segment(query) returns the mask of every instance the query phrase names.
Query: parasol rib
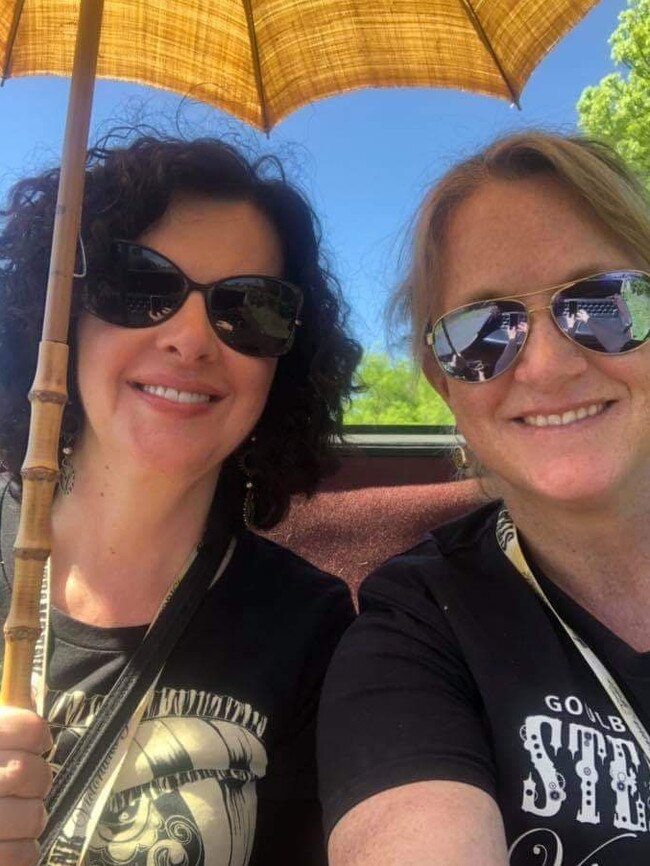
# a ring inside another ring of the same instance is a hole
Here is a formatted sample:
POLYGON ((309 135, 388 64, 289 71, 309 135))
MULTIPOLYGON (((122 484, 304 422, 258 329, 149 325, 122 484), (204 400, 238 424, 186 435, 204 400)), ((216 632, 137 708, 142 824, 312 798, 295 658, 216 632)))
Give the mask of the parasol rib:
POLYGON ((508 76, 485 31, 479 18, 472 5, 471 0, 460 0, 461 5, 478 36, 490 55, 502 79, 507 87, 514 105, 521 110, 519 98, 508 76))
POLYGON ((251 0, 242 0, 247 22, 252 57, 253 69, 260 107, 263 130, 268 134, 270 127, 266 97, 262 76, 258 43, 251 0))
POLYGON ((14 14, 8 35, 5 56, 2 67, 2 71, 0 79, 0 86, 4 85, 5 81, 10 75, 10 69, 13 51, 17 33, 25 4, 25 0, 21 0, 14 8, 14 14))

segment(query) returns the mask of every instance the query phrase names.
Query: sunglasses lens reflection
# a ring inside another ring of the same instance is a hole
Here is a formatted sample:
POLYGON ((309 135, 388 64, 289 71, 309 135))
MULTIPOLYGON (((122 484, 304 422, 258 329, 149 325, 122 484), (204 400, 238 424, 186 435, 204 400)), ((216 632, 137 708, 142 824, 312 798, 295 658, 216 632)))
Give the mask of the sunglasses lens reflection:
POLYGON ((444 371, 450 376, 466 381, 477 382, 489 379, 506 369, 513 361, 524 342, 527 330, 527 314, 525 306, 521 302, 505 300, 476 303, 455 311, 439 320, 433 331, 433 350, 444 371))
POLYGON ((580 345, 597 352, 615 354, 631 351, 641 345, 647 338, 650 331, 650 278, 642 273, 628 272, 614 272, 604 276, 580 282, 559 293, 552 306, 552 313, 556 322, 564 333, 580 345))
POLYGON ((117 325, 129 327, 146 327, 157 324, 178 310, 184 299, 184 281, 172 264, 152 251, 134 244, 115 242, 112 247, 110 260, 105 273, 88 281, 87 288, 87 300, 92 312, 104 320, 117 325))
MULTIPOLYGON (((154 326, 170 318, 181 308, 190 290, 185 277, 174 264, 154 251, 131 242, 116 241, 112 243, 110 263, 103 274, 89 277, 86 286, 86 304, 89 310, 103 320, 124 327, 140 328, 154 326)), ((296 320, 301 304, 301 294, 297 288, 280 280, 262 276, 232 277, 221 281, 206 290, 207 311, 211 323, 222 342, 241 353, 261 357, 275 357, 286 353, 292 345, 296 320)))
POLYGON ((210 296, 210 317, 215 329, 224 343, 249 355, 270 357, 282 354, 291 346, 300 299, 293 287, 280 281, 264 277, 247 277, 246 279, 234 278, 222 281, 210 296))
MULTIPOLYGON (((578 281, 555 295, 551 305, 551 314, 562 332, 580 346, 600 353, 615 354, 625 353, 641 346, 650 335, 650 275, 633 271, 619 271, 578 281)), ((449 313, 437 322, 432 333, 432 348, 446 375, 468 382, 486 381, 504 371, 513 363, 525 340, 528 328, 528 311, 521 301, 505 299, 475 303, 449 313)))

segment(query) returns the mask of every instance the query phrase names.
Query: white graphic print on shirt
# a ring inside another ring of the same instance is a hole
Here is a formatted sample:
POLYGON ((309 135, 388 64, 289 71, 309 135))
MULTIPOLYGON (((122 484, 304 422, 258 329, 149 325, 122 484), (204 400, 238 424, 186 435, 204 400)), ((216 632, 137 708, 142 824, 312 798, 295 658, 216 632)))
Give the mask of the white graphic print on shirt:
MULTIPOLYGON (((601 851, 619 841, 647 832, 650 807, 650 770, 634 739, 619 716, 602 714, 594 710, 578 696, 547 695, 539 712, 528 715, 520 729, 521 743, 527 754, 528 773, 522 780, 521 810, 544 819, 552 818, 562 811, 571 810, 573 819, 580 824, 596 824, 613 831, 613 836, 596 850, 601 851)), ((542 846, 555 866, 570 866, 563 863, 561 839, 548 827, 540 827, 521 835, 511 847, 511 855, 533 845, 542 846)), ((591 851, 587 859, 594 857, 598 851, 591 851)))
MULTIPOLYGON (((265 774, 267 758, 262 739, 268 719, 248 704, 229 697, 199 691, 166 689, 157 690, 134 737, 108 803, 93 836, 85 862, 90 866, 173 864, 180 866, 245 866, 250 857, 255 831, 256 809, 256 781, 265 774)), ((58 694, 48 718, 56 736, 52 756, 55 766, 58 752, 68 753, 72 744, 88 727, 101 704, 101 698, 86 700, 80 692, 58 694)))

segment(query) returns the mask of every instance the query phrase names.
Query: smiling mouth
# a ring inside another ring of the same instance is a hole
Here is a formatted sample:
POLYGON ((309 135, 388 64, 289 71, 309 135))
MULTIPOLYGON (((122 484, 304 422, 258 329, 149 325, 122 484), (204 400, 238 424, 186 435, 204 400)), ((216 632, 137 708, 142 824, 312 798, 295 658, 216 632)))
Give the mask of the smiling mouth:
POLYGON ((147 385, 139 383, 133 383, 134 387, 141 392, 161 398, 174 403, 191 404, 205 404, 216 401, 218 397, 202 393, 179 390, 169 387, 153 385, 147 385))
POLYGON ((528 426, 536 427, 559 426, 568 426, 574 424, 587 418, 596 416, 601 414, 611 405, 611 401, 607 402, 594 403, 574 410, 569 410, 561 414, 547 414, 549 415, 536 414, 526 415, 515 420, 528 426))

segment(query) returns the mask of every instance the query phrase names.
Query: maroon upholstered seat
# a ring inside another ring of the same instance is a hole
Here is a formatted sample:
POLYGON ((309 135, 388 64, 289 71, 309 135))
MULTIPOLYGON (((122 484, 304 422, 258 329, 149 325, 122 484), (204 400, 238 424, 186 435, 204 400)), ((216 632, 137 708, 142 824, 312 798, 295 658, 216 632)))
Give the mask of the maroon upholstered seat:
POLYGON ((295 500, 289 516, 268 535, 321 568, 345 579, 354 592, 364 576, 385 560, 415 544, 432 527, 467 512, 485 501, 477 482, 467 481, 396 487, 373 487, 351 490, 323 491, 309 500, 295 500))

